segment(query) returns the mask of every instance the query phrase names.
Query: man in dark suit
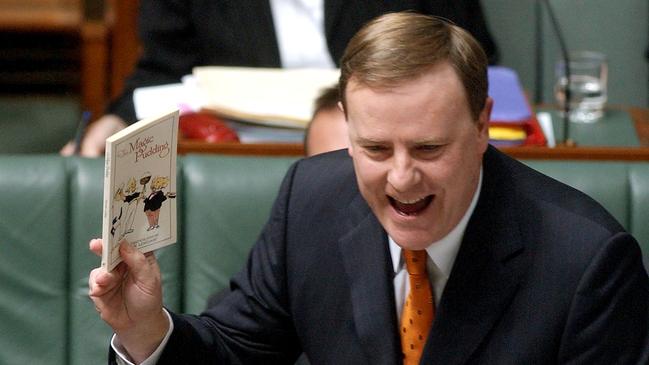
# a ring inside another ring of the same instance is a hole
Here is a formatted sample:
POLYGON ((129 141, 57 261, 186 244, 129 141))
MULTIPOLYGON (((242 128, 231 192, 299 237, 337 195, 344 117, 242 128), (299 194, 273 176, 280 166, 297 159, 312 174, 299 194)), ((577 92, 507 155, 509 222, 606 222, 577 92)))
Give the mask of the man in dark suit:
MULTIPOLYGON (((82 155, 97 156, 103 151, 105 138, 136 120, 133 98, 133 89, 140 87, 181 82, 181 77, 192 73, 193 67, 209 65, 259 67, 287 67, 287 60, 281 59, 279 39, 271 3, 283 0, 244 0, 240 1, 188 0, 141 0, 139 11, 138 31, 143 47, 143 52, 132 75, 128 79, 120 96, 110 104, 104 116, 89 127, 81 151, 82 155)), ((363 24, 377 16, 389 12, 408 10, 445 17, 470 31, 480 42, 493 63, 497 58, 496 47, 487 27, 479 0, 408 0, 386 1, 342 0, 321 0, 323 15, 323 28, 327 52, 333 62, 332 66, 337 65, 347 43, 363 24)), ((283 46, 294 48, 305 48, 304 44, 291 43, 283 46)), ((316 67, 312 62, 305 62, 300 67, 316 67)), ((71 145, 65 148, 69 154, 73 149, 71 145)), ((306 1, 294 0, 297 6, 306 1)))
MULTIPOLYGON (((380 17, 363 28, 351 41, 341 61, 341 105, 349 122, 350 149, 323 154, 297 162, 287 173, 268 222, 241 273, 233 279, 230 294, 200 316, 172 314, 162 308, 160 272, 153 255, 142 255, 127 244, 119 248, 125 262, 112 274, 96 268, 90 275, 90 295, 102 317, 116 331, 112 348, 138 363, 147 358, 160 364, 272 364, 291 363, 302 350, 313 364, 647 364, 649 357, 649 284, 637 243, 596 201, 531 169, 488 146, 488 124, 492 103, 487 94, 486 56, 476 41, 466 32, 437 18, 409 13, 397 13, 380 17)), ((101 240, 90 241, 92 251, 100 253, 101 240)))

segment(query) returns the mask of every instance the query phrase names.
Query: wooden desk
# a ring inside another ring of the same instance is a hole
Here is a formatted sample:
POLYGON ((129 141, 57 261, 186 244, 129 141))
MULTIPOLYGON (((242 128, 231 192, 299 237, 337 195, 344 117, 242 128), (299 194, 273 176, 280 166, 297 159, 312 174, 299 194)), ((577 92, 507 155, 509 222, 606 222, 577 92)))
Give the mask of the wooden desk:
POLYGON ((628 109, 634 121, 636 130, 642 147, 649 147, 649 108, 642 108, 632 107, 628 109))
MULTIPOLYGON (((86 0, 21 0, 23 1, 0 2, 0 32, 25 33, 53 33, 69 35, 78 37, 80 64, 80 86, 83 109, 91 111, 95 117, 102 114, 107 99, 107 76, 109 32, 108 26, 103 19, 88 19, 84 13, 88 5, 86 0)), ((29 75, 30 71, 24 74, 29 75)))
MULTIPOLYGON (((632 107, 626 108, 632 117, 641 147, 604 147, 580 146, 570 147, 560 146, 552 148, 544 147, 503 147, 499 149, 513 157, 519 159, 588 160, 604 160, 649 161, 649 109, 643 108, 632 107)), ((304 155, 304 150, 302 144, 292 143, 245 144, 235 143, 210 143, 188 140, 180 140, 178 146, 179 153, 183 154, 192 153, 213 153, 233 155, 297 156, 304 155)))

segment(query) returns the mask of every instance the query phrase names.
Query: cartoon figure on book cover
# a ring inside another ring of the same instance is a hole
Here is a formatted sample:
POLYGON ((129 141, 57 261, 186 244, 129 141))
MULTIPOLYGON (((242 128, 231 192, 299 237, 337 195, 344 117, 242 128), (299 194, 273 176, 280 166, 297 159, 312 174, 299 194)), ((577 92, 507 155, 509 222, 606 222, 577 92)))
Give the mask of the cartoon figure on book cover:
POLYGON ((176 194, 172 192, 163 193, 163 189, 167 187, 169 183, 169 178, 164 176, 157 176, 151 181, 150 193, 144 199, 144 212, 147 218, 149 226, 146 231, 150 231, 159 228, 158 222, 159 222, 160 209, 163 203, 168 198, 175 198, 176 194))
POLYGON ((133 232, 133 224, 134 222, 136 209, 142 193, 136 191, 137 186, 135 178, 131 177, 128 182, 125 189, 123 183, 116 192, 114 198, 115 201, 120 201, 124 203, 120 208, 119 214, 112 219, 112 224, 111 233, 114 237, 116 232, 118 233, 118 240, 120 240, 128 234, 133 232))

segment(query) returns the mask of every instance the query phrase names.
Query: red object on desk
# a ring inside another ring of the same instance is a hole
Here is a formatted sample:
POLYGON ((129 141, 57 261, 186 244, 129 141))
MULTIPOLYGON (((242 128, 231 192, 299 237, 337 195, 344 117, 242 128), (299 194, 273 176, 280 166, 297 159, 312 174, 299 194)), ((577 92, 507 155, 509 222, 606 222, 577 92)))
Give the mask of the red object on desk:
POLYGON ((180 133, 183 138, 197 140, 214 143, 221 142, 240 142, 236 132, 229 127, 219 118, 213 115, 204 113, 188 113, 180 116, 179 125, 180 133))
POLYGON ((535 115, 532 113, 532 117, 524 124, 527 131, 527 136, 524 146, 547 146, 547 140, 545 136, 535 115))
MULTIPOLYGON (((523 146, 547 146, 547 140, 535 115, 534 114, 527 120, 515 123, 509 122, 505 122, 491 121, 489 125, 509 127, 513 126, 518 126, 522 127, 526 134, 525 141, 516 145, 523 146)), ((499 145, 498 141, 492 141, 494 145, 499 145)))

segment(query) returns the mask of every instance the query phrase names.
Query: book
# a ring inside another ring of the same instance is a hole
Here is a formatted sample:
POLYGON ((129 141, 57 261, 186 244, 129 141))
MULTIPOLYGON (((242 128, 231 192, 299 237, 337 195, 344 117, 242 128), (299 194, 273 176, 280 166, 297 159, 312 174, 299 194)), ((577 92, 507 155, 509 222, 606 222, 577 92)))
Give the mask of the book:
POLYGON ((517 74, 513 69, 501 66, 490 66, 488 69, 488 75, 489 85, 488 94, 494 101, 494 103, 491 115, 491 121, 499 123, 523 123, 529 119, 532 115, 530 106, 525 95, 517 74))
POLYGON ((172 110, 137 122, 109 137, 106 141, 104 182, 103 227, 102 231, 103 247, 101 265, 109 272, 121 262, 119 246, 125 240, 144 253, 175 243, 177 239, 176 200, 176 169, 179 110, 172 110))
POLYGON ((489 88, 488 92, 494 103, 491 114, 489 131, 491 143, 496 146, 545 146, 547 142, 542 130, 531 108, 515 70, 501 66, 490 66, 488 70, 489 88))
POLYGON ((336 85, 340 74, 339 69, 294 69, 205 66, 193 68, 193 74, 196 80, 195 86, 202 97, 203 109, 224 118, 277 127, 299 128, 304 129, 312 116, 314 102, 323 89, 336 85))

